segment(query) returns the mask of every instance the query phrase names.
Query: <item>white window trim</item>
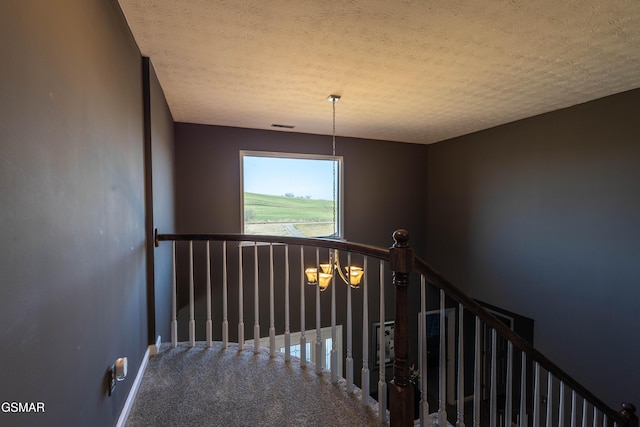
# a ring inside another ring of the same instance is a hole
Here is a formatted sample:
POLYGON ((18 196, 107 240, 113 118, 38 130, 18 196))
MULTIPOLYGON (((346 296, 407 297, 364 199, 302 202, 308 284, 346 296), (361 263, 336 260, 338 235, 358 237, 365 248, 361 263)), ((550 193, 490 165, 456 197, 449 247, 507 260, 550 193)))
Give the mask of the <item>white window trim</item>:
POLYGON ((338 177, 337 193, 337 235, 335 239, 340 240, 344 240, 344 231, 343 227, 344 221, 344 172, 343 174, 344 164, 343 157, 339 156, 316 154, 302 153, 276 152, 243 150, 239 150, 240 176, 240 185, 239 189, 240 195, 240 214, 241 234, 245 234, 244 225, 244 166, 243 157, 246 156, 288 158, 327 160, 336 160, 338 163, 337 173, 338 177))

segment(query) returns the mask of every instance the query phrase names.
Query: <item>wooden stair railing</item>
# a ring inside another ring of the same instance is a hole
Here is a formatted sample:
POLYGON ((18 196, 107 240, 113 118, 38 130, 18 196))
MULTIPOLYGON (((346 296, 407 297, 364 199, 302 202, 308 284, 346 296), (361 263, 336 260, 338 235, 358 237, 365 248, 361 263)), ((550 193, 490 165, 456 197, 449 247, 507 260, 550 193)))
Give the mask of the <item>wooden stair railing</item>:
MULTIPOLYGON (((285 245, 287 255, 289 246, 300 246, 301 338, 301 366, 305 365, 304 306, 304 247, 316 248, 316 264, 319 249, 336 250, 343 253, 363 255, 366 270, 367 258, 378 259, 380 264, 380 295, 384 295, 384 264, 389 263, 396 295, 394 341, 395 355, 392 380, 389 384, 389 405, 390 419, 386 418, 386 381, 382 367, 378 387, 378 406, 381 421, 396 426, 414 426, 414 386, 410 384, 409 351, 409 315, 409 297, 410 277, 417 274, 420 278, 420 307, 422 329, 418 338, 420 353, 420 426, 431 426, 427 372, 426 304, 427 284, 439 290, 439 349, 437 418, 441 427, 452 421, 457 427, 472 426, 510 426, 515 422, 519 426, 533 427, 557 425, 561 427, 596 426, 639 427, 634 405, 625 402, 620 413, 612 409, 490 313, 476 301, 462 292, 424 261, 415 256, 408 243, 409 235, 405 230, 397 230, 393 235, 395 243, 388 249, 336 240, 233 234, 158 234, 156 229, 155 238, 156 247, 162 241, 173 241, 174 272, 172 312, 172 342, 175 347, 177 340, 177 325, 176 241, 189 242, 189 342, 195 343, 193 242, 207 242, 207 341, 211 343, 211 280, 209 242, 223 242, 223 284, 224 306, 222 338, 225 346, 229 337, 227 307, 227 242, 239 242, 239 292, 242 299, 242 243, 254 243, 255 302, 258 298, 258 243, 269 245, 271 256, 270 305, 271 317, 269 330, 271 354, 275 351, 273 341, 274 328, 273 313, 273 245, 285 245), (464 342, 472 337, 474 341, 473 380, 473 408, 465 407, 465 379, 472 374, 465 371, 464 342), (483 352, 481 348, 482 326, 491 330, 485 339, 491 342, 489 379, 483 379, 483 352), (456 324, 457 349, 450 355, 445 347, 445 325, 448 321, 456 324), (502 339, 507 341, 506 367, 500 373, 496 366, 497 342, 502 339), (447 377, 456 378, 455 411, 447 396, 447 377), (475 331, 464 332, 465 314, 474 316, 475 331), (456 358, 457 368, 446 372, 445 359, 456 358), (445 311, 452 308, 458 311, 455 319, 446 320, 445 311), (505 385, 498 386, 497 375, 506 377, 505 385), (546 371, 546 390, 540 379, 546 371), (465 414, 470 412, 472 419, 465 423, 465 414), (513 361, 520 354, 520 366, 513 361), (447 306, 447 298, 456 304, 447 306), (505 406, 498 412, 498 404, 505 406), (520 378, 515 375, 519 369, 520 378)), ((369 386, 367 285, 365 281, 363 311, 363 336, 362 403, 368 403, 369 386)), ((347 285, 348 317, 346 374, 348 391, 353 389, 353 362, 351 358, 351 290, 347 285)), ((286 315, 285 336, 286 347, 285 360, 289 360, 289 258, 285 262, 286 315)), ((335 279, 332 288, 332 316, 333 340, 331 381, 336 382, 333 356, 335 351, 335 279)), ((244 327, 241 300, 239 308, 239 349, 244 345, 244 327)), ((316 327, 320 327, 320 291, 316 285, 316 327)), ((380 323, 386 320, 384 298, 380 298, 380 323)), ((260 326, 256 319, 254 335, 260 336, 260 326)), ((385 356, 381 347, 379 355, 381 362, 385 356)), ((318 331, 317 348, 322 348, 318 331)), ((254 317, 259 318, 257 302, 254 317)), ((371 275, 372 271, 365 271, 365 278, 371 275)))

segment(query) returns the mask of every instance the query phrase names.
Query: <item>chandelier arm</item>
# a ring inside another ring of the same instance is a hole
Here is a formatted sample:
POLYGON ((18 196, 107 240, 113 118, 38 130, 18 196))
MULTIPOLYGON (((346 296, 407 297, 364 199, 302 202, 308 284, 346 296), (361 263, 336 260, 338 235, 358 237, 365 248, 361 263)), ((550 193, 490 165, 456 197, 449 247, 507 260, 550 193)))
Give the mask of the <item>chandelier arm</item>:
POLYGON ((346 277, 342 271, 342 267, 341 267, 337 250, 335 250, 335 268, 338 272, 342 280, 348 285, 350 285, 350 280, 346 277))

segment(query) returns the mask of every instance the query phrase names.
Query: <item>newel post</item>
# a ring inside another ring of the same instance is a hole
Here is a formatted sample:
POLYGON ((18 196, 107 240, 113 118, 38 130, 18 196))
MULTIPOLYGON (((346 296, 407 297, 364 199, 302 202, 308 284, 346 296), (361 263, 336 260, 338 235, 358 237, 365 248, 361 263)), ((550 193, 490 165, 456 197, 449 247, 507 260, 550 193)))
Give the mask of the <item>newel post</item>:
POLYGON ((408 295, 409 275, 413 268, 414 260, 413 250, 408 244, 409 235, 407 231, 402 229, 394 232, 393 236, 395 243, 390 249, 390 265, 392 272, 396 295, 394 337, 394 350, 395 356, 393 378, 389 386, 389 395, 390 423, 391 427, 400 426, 414 426, 414 392, 413 387, 409 385, 409 376, 410 378, 408 355, 409 340, 408 327, 408 295))
POLYGON ((638 427, 639 423, 638 416, 634 413, 636 412, 636 408, 633 404, 629 403, 622 403, 622 409, 619 414, 623 418, 626 420, 626 427, 638 427))

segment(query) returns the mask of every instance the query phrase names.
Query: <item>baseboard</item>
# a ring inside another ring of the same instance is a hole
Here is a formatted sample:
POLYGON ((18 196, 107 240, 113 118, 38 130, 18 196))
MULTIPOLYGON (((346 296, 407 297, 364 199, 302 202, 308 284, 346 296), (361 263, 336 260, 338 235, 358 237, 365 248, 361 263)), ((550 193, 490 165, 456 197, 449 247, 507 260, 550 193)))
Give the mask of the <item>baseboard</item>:
POLYGON ((132 408, 134 402, 150 357, 151 357, 152 347, 155 347, 155 345, 149 345, 145 353, 141 364, 132 386, 125 403, 117 422, 116 427, 124 427, 126 423, 129 414, 132 408))
POLYGON ((161 343, 161 337, 162 336, 158 335, 155 345, 151 345, 149 346, 150 352, 150 356, 152 356, 156 355, 160 351, 161 343))

